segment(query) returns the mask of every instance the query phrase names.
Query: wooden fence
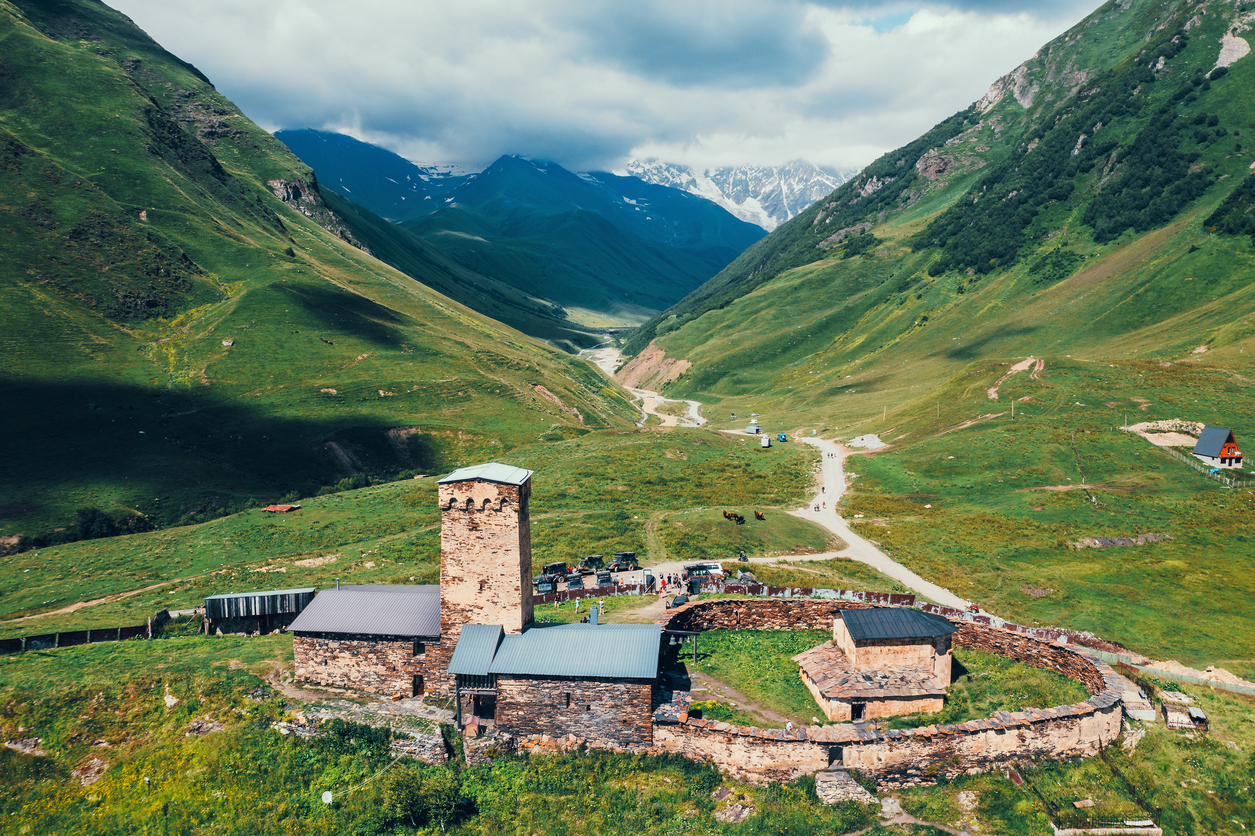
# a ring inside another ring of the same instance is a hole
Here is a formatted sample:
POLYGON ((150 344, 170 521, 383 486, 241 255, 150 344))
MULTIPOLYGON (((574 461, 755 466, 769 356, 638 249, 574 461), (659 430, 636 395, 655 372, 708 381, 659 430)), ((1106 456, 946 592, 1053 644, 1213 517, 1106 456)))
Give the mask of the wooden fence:
POLYGON ((119 627, 108 627, 85 630, 74 630, 30 636, 0 639, 0 654, 50 649, 111 641, 122 641, 135 638, 150 639, 157 633, 162 625, 172 618, 167 610, 162 610, 144 624, 119 627))

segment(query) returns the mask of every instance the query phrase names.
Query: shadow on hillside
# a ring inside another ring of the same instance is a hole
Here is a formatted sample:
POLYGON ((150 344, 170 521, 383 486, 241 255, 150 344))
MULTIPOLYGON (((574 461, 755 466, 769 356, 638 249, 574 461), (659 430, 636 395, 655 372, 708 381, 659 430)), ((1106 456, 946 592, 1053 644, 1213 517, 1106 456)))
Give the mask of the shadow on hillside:
POLYGON ((1028 335, 1040 330, 1038 326, 1001 326, 970 341, 954 346, 947 351, 940 352, 949 359, 968 361, 977 359, 982 355, 985 348, 994 342, 1028 335))
POLYGON ((403 341, 401 332, 395 326, 416 324, 410 317, 354 293, 327 287, 308 285, 275 284, 273 288, 290 297, 293 302, 302 306, 306 312, 320 321, 328 333, 322 336, 334 339, 334 334, 346 334, 383 346, 396 347, 403 341))
POLYGON ((44 527, 72 522, 74 505, 113 508, 120 502, 169 523, 189 513, 209 513, 254 498, 274 501, 291 490, 305 497, 356 473, 386 477, 408 469, 429 474, 453 466, 484 441, 477 437, 451 439, 433 433, 390 434, 406 417, 352 413, 342 418, 277 416, 271 403, 254 404, 216 395, 207 389, 181 391, 92 382, 61 383, 8 380, 4 384, 7 408, 0 414, 0 436, 10 441, 0 462, 0 505, 17 517, 31 519, 31 534, 44 527))
POLYGON ((854 391, 859 391, 865 394, 874 391, 886 378, 882 375, 844 382, 829 388, 820 393, 820 397, 829 397, 848 393, 854 391))

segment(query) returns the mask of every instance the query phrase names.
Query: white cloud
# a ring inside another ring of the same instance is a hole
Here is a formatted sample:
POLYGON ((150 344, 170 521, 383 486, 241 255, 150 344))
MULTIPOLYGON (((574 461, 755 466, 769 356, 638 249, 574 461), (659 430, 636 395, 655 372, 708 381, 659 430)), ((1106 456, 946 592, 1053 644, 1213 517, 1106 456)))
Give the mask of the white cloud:
POLYGON ((351 6, 326 0, 112 0, 163 46, 199 67, 252 118, 268 129, 312 127, 341 130, 423 162, 487 163, 504 152, 547 158, 577 170, 616 167, 629 156, 650 156, 702 166, 748 163, 774 164, 797 158, 841 168, 865 164, 979 98, 988 86, 1082 16, 1097 0, 883 2, 775 0, 531 0, 527 4, 486 0, 450 3, 361 0, 351 6))

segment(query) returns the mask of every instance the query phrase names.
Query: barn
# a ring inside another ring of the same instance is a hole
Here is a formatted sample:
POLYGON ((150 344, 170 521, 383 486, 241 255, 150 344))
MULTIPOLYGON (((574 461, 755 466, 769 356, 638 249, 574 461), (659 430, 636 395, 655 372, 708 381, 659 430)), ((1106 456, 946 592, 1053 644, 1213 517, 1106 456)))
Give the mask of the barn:
POLYGON ((253 633, 264 634, 288 627, 314 598, 316 591, 313 587, 297 589, 262 591, 215 595, 204 598, 204 631, 208 636, 234 633, 253 633))
POLYGON ((1224 468, 1239 468, 1242 464, 1242 454, 1236 443, 1233 432, 1227 428, 1205 426, 1192 452, 1194 456, 1213 467, 1224 468))

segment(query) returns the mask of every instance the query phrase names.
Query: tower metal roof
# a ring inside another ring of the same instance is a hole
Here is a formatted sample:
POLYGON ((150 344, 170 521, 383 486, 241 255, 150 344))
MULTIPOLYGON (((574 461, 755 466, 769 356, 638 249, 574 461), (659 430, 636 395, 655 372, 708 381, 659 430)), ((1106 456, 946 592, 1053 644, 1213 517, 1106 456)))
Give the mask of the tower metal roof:
POLYGON ((494 462, 461 468, 438 480, 438 484, 444 484, 477 480, 520 486, 528 481, 533 474, 533 471, 494 462))

